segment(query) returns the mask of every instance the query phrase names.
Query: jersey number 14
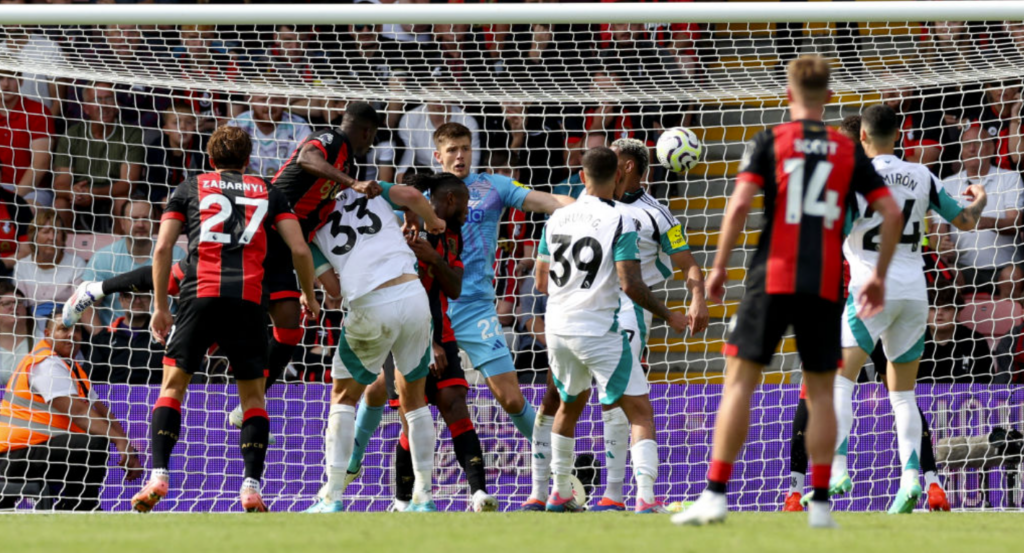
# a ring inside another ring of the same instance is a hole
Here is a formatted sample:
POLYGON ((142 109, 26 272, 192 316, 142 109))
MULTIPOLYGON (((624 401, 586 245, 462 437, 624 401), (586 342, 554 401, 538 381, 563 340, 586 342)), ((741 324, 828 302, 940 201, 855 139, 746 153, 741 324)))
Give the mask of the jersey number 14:
POLYGON ((818 161, 815 165, 807 184, 806 195, 804 192, 806 159, 801 157, 784 159, 783 170, 788 175, 787 184, 785 222, 789 224, 800 224, 804 214, 812 216, 822 217, 825 228, 832 229, 836 221, 841 217, 842 213, 839 203, 839 193, 834 190, 824 190, 834 165, 826 161, 818 161))

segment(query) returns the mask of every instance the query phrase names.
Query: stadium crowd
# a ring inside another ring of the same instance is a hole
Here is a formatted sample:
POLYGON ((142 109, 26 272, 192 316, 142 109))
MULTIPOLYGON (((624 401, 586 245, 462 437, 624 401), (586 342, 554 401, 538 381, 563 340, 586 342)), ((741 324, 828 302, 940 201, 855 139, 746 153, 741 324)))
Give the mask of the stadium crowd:
MULTIPOLYGON (((596 91, 665 78, 699 80, 717 52, 708 27, 694 24, 654 25, 624 24, 576 26, 538 25, 368 25, 247 27, 110 25, 95 27, 5 27, 0 42, 0 56, 34 61, 35 73, 0 71, 0 309, 0 385, 39 339, 53 310, 67 300, 77 283, 104 279, 149 264, 162 205, 178 184, 211 168, 204 147, 217 126, 236 125, 252 136, 255 146, 249 170, 270 180, 301 142, 313 132, 336 125, 346 109, 342 100, 203 91, 195 81, 261 81, 273 85, 333 86, 346 78, 379 84, 382 91, 422 90, 427 96, 450 87, 499 86, 555 79, 596 91), (180 77, 184 88, 76 80, 45 74, 46 68, 77 64, 180 77)), ((953 89, 880 91, 903 119, 900 149, 906 159, 927 164, 956 198, 971 184, 983 184, 990 194, 982 232, 962 235, 938 224, 929 229, 926 253, 933 290, 928 343, 921 370, 922 382, 1024 382, 1024 269, 1020 230, 1024 205, 1021 82, 998 81, 953 89)), ((508 174, 527 185, 576 196, 582 189, 578 174, 583 150, 621 138, 638 138, 653 148, 660 129, 701 123, 699 109, 592 101, 576 105, 413 103, 381 97, 375 105, 384 115, 374 148, 360 164, 360 178, 402 182, 407 174, 436 169, 431 135, 439 125, 453 120, 473 130, 473 167, 508 174)), ((149 334, 150 297, 125 294, 109 298, 85 316, 79 356, 94 383, 160 383, 161 350, 149 334)), ((509 212, 498 257, 499 314, 515 334, 516 363, 526 381, 546 365, 543 318, 545 299, 534 292, 530 277, 537 220, 509 212)), ((938 57, 971 56, 1024 44, 1024 25, 990 25, 991 33, 971 34, 971 22, 940 22, 919 28, 921 49, 935 43, 938 57)), ((342 321, 340 304, 327 298, 320 321, 306 321, 303 343, 286 378, 322 382, 330 378, 330 361, 342 321)), ((861 72, 856 26, 845 26, 835 35, 843 71, 861 72)), ((781 66, 796 53, 794 30, 781 25, 775 35, 781 66)), ((672 177, 654 164, 647 179, 665 197, 672 177)), ((227 368, 212 355, 206 381, 227 379, 227 368)))

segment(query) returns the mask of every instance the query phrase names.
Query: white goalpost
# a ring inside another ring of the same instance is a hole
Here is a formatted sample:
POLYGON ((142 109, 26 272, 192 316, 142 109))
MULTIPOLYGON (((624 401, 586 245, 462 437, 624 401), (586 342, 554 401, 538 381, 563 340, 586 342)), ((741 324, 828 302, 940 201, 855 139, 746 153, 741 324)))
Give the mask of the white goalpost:
MULTIPOLYGON (((369 101, 381 115, 381 129, 371 153, 356 163, 359 177, 397 182, 414 172, 436 170, 431 133, 443 121, 461 122, 473 130, 473 171, 506 173, 530 188, 564 194, 579 193, 580 154, 588 148, 631 137, 653 148, 664 129, 687 126, 703 141, 703 160, 682 176, 653 163, 645 180, 650 192, 679 218, 697 262, 710 268, 725 207, 747 143, 760 131, 787 120, 784 65, 801 54, 817 54, 831 60, 834 98, 825 111, 825 123, 835 126, 869 106, 886 101, 903 120, 899 154, 928 166, 955 198, 959 186, 1002 175, 985 216, 1017 220, 974 237, 928 231, 924 248, 930 285, 957 291, 934 294, 933 311, 953 311, 951 327, 931 322, 917 391, 954 509, 1022 507, 1020 469, 1024 424, 1024 196, 1021 124, 1024 81, 1024 1, 879 2, 734 2, 471 4, 4 6, 0 11, 0 261, 0 307, 10 298, 12 310, 0 312, 0 384, 42 337, 44 322, 81 280, 98 280, 147 264, 147 233, 156 231, 156 212, 176 185, 208 168, 202 148, 218 125, 242 126, 255 140, 250 171, 269 180, 310 133, 336 125, 350 101, 369 101), (135 215, 129 199, 157 207, 151 214, 135 215)), ((662 466, 656 493, 668 502, 694 499, 703 487, 724 369, 723 346, 743 292, 746 270, 762 235, 763 201, 759 200, 730 262, 727 302, 710 306, 711 326, 699 335, 676 336, 656 320, 646 353, 662 466)), ((264 496, 272 510, 303 510, 321 485, 330 364, 343 311, 331 304, 320 321, 306 321, 305 338, 284 379, 267 396, 275 444, 268 453, 264 496)), ((161 508, 180 511, 234 510, 241 475, 237 433, 225 420, 237 401, 226 364, 215 355, 190 388, 172 471, 176 486, 161 508)), ((133 340, 149 309, 113 297, 87 317, 77 353, 97 392, 146 458, 149 416, 160 382, 159 346, 133 340)), ((788 487, 791 425, 799 394, 800 368, 794 340, 785 338, 754 399, 749 440, 736 465, 729 502, 744 510, 779 510, 788 487)), ((540 404, 546 358, 532 322, 543 318, 543 303, 529 276, 526 244, 539 237, 543 219, 529 216, 503 226, 496 272, 498 312, 528 400, 540 404)), ((854 490, 834 503, 837 510, 883 510, 899 483, 899 462, 892 414, 872 363, 854 397, 855 422, 849 453, 854 490)), ((504 509, 515 509, 530 493, 530 449, 469 363, 471 415, 483 447, 489 484, 504 509)), ((400 428, 397 411, 388 410, 347 498, 351 510, 385 510, 392 498, 394 449, 400 428)), ((439 435, 435 479, 438 508, 465 511, 470 496, 443 423, 436 416, 439 435)), ((576 440, 580 479, 601 491, 604 465, 600 407, 586 410, 576 440)), ((12 478, 0 473, 0 509, 47 507, 57 490, 41 476, 12 478)), ((112 456, 98 500, 104 510, 127 510, 135 485, 124 483, 112 456)), ((673 309, 686 310, 692 300, 679 271, 655 290, 673 309)))

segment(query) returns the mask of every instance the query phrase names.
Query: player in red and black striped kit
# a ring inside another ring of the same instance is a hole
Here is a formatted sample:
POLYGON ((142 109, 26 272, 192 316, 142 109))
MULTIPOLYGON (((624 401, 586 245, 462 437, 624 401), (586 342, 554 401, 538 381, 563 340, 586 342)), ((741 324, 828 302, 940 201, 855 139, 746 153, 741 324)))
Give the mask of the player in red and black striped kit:
MULTIPOLYGON (((337 194, 345 188, 351 188, 372 198, 381 193, 381 187, 374 181, 358 181, 351 177, 354 159, 366 155, 373 144, 378 126, 378 114, 372 106, 365 102, 352 102, 347 105, 340 127, 316 133, 307 138, 291 155, 272 180, 273 187, 283 193, 298 219, 303 236, 308 242, 325 222, 325 217, 333 211, 337 194)), ((269 311, 274 327, 268 353, 267 388, 274 384, 292 358, 295 348, 302 339, 301 312, 298 301, 299 293, 288 248, 279 237, 271 236, 269 240, 266 267, 266 284, 270 305, 269 311)), ((232 424, 237 424, 237 409, 232 418, 232 424)))
POLYGON ((240 498, 245 511, 266 511, 259 489, 269 437, 269 420, 265 409, 264 370, 267 360, 266 309, 262 306, 264 269, 269 236, 278 233, 289 248, 302 290, 301 301, 315 317, 319 310, 314 291, 312 257, 296 217, 283 194, 269 186, 262 178, 242 175, 251 155, 252 143, 245 131, 232 127, 222 127, 214 133, 207 148, 216 171, 192 178, 178 187, 168 203, 160 226, 152 270, 156 305, 151 322, 153 337, 166 344, 163 385, 152 414, 151 429, 154 471, 147 486, 131 500, 134 510, 148 513, 167 492, 169 459, 181 429, 181 406, 187 386, 210 346, 216 342, 233 367, 244 416, 241 435, 241 448, 246 472, 240 498), (180 308, 175 321, 170 314, 168 292, 174 243, 184 228, 189 240, 188 260, 180 288, 180 308))
POLYGON ((726 356, 726 380, 716 423, 707 488, 693 507, 672 517, 675 524, 701 525, 724 520, 728 510, 725 494, 733 463, 748 435, 750 399, 787 328, 792 324, 803 365, 810 416, 806 443, 812 460, 813 499, 809 518, 812 527, 835 527, 828 506, 828 486, 837 430, 832 398, 834 375, 841 361, 842 243, 845 211, 853 192, 863 195, 875 211, 883 216, 877 271, 858 299, 863 317, 871 317, 883 308, 885 274, 901 234, 902 216, 887 187, 861 149, 853 141, 821 123, 822 114, 829 97, 829 63, 817 56, 804 56, 788 64, 791 121, 758 134, 746 155, 723 224, 713 271, 706 284, 713 300, 723 301, 729 256, 746 220, 754 195, 764 191, 766 224, 748 274, 746 294, 735 317, 732 334, 723 350, 726 356))

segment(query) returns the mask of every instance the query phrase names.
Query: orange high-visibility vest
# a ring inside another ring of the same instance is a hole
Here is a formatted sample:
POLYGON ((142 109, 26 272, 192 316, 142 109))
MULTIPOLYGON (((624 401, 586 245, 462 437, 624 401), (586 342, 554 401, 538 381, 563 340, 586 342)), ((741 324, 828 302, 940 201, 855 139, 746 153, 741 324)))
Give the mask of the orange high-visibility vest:
POLYGON ((67 366, 77 384, 79 397, 88 398, 90 387, 89 381, 82 368, 76 361, 73 366, 68 366, 66 361, 55 356, 50 340, 43 340, 19 364, 9 381, 0 405, 0 453, 20 449, 45 442, 53 435, 64 433, 85 433, 73 423, 70 416, 55 412, 44 398, 32 392, 29 381, 32 369, 47 358, 55 357, 67 366))

